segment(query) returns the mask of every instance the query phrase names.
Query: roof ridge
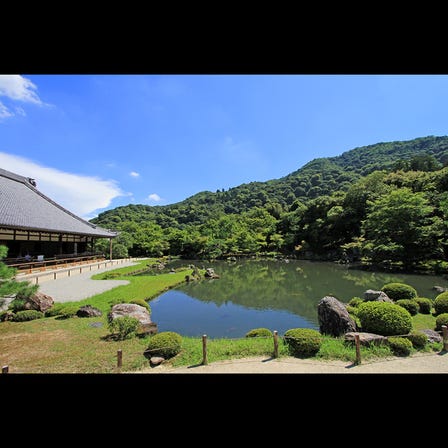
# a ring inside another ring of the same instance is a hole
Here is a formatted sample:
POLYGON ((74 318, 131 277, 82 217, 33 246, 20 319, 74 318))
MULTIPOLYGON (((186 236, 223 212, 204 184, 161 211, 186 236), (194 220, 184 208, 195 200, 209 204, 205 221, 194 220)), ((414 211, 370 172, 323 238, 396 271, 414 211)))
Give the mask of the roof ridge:
POLYGON ((78 221, 88 226, 93 229, 100 231, 104 231, 108 233, 112 236, 116 236, 117 232, 112 231, 96 225, 78 216, 53 200, 40 191, 36 186, 36 184, 33 178, 22 176, 0 168, 0 177, 5 177, 23 184, 35 193, 42 197, 45 200, 62 211, 78 221))

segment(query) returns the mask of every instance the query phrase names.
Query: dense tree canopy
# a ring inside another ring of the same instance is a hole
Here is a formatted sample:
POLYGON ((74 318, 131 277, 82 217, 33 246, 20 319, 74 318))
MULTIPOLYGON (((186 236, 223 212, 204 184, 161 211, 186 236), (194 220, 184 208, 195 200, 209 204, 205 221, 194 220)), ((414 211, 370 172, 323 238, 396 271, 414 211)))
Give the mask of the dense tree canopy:
POLYGON ((400 263, 406 267, 413 267, 426 262, 445 262, 448 245, 448 169, 448 137, 426 137, 404 142, 381 143, 351 150, 338 157, 315 159, 296 171, 282 178, 263 182, 252 182, 227 190, 219 189, 215 192, 201 192, 181 202, 165 206, 128 205, 104 212, 91 221, 99 225, 121 231, 114 244, 114 256, 141 255, 159 256, 167 254, 196 258, 217 258, 240 254, 244 255, 277 252, 300 257, 332 259, 363 257, 363 261, 400 263))

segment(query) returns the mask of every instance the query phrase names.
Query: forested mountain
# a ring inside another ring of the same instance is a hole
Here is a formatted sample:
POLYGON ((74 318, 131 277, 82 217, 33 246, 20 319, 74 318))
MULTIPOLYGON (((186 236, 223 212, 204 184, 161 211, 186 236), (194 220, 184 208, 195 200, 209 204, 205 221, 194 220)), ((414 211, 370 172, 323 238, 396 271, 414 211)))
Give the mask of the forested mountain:
POLYGON ((337 258, 345 255, 355 257, 360 254, 374 261, 400 261, 404 257, 412 264, 427 260, 445 260, 443 223, 436 223, 437 218, 443 221, 443 207, 448 158, 448 137, 435 137, 431 136, 413 140, 382 143, 353 149, 336 157, 316 159, 282 178, 263 182, 251 182, 228 190, 204 191, 175 204, 163 206, 136 205, 132 204, 104 212, 91 221, 101 226, 122 231, 115 247, 118 255, 149 255, 178 254, 188 257, 220 257, 232 254, 250 254, 271 251, 300 256, 337 258), (381 207, 392 206, 394 198, 401 205, 405 199, 427 211, 421 218, 425 240, 434 239, 435 251, 414 256, 417 248, 402 247, 406 241, 397 242, 393 235, 379 244, 389 248, 381 253, 376 245, 373 249, 365 237, 376 234, 373 224, 365 221, 381 211, 374 201, 386 201, 381 207), (389 196, 397 189, 397 197, 389 196))

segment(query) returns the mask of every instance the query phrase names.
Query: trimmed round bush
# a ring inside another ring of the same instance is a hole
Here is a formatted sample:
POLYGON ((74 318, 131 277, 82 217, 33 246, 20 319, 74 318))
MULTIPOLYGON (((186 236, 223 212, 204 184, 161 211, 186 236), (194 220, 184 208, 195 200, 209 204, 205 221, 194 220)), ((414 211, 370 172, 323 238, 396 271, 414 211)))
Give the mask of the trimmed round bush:
POLYGON ((434 301, 434 306, 436 316, 437 315, 444 313, 448 313, 448 292, 444 292, 440 294, 439 294, 434 301))
POLYGON ((396 304, 402 307, 408 311, 411 315, 412 316, 418 314, 419 308, 419 304, 413 299, 400 299, 396 301, 396 304))
POLYGON ((414 299, 418 304, 419 306, 419 313, 424 314, 430 314, 433 306, 433 302, 431 299, 422 297, 418 297, 414 299))
POLYGON ((381 289, 391 300, 396 301, 402 299, 412 299, 418 297, 417 291, 412 286, 402 283, 389 283, 384 285, 381 289))
POLYGON ((372 301, 370 302, 365 302, 359 306, 358 317, 361 323, 362 331, 369 332, 385 336, 390 336, 408 334, 412 329, 412 318, 409 312, 402 307, 393 303, 372 301))
POLYGON ((423 349, 426 345, 428 341, 427 335, 420 331, 414 331, 407 335, 406 338, 411 341, 413 347, 418 350, 423 349))
POLYGON ((362 303, 364 303, 364 300, 362 298, 358 297, 354 297, 348 302, 348 306, 349 305, 353 307, 357 307, 362 303))
POLYGON ((135 299, 131 301, 128 303, 135 304, 142 306, 147 309, 150 314, 151 314, 151 310, 150 306, 145 300, 141 299, 135 299))
POLYGON ((249 338, 252 337, 271 337, 274 335, 273 334, 270 329, 264 328, 255 328, 257 329, 253 329, 246 333, 245 337, 249 338))
POLYGON ((19 311, 14 315, 13 320, 13 321, 18 322, 30 321, 32 320, 39 319, 44 317, 44 314, 42 312, 35 310, 25 310, 23 311, 19 311))
POLYGON ((120 340, 128 339, 136 335, 137 329, 139 328, 140 322, 137 318, 129 316, 122 316, 112 320, 108 323, 108 327, 111 333, 115 334, 116 338, 120 340))
POLYGON ((410 355, 412 348, 412 343, 409 339, 401 337, 391 337, 389 338, 388 339, 388 343, 392 351, 395 356, 406 356, 410 355))
POLYGON ((348 305, 346 305, 346 309, 350 315, 354 315, 356 316, 358 312, 358 308, 354 306, 348 305))
POLYGON ((146 357, 158 356, 162 357, 166 359, 176 356, 181 350, 182 337, 177 333, 168 331, 164 332, 158 333, 151 337, 149 341, 149 344, 145 352, 146 357))
POLYGON ((322 336, 317 330, 305 328, 296 328, 287 330, 284 335, 284 341, 288 347, 288 350, 292 356, 299 357, 310 357, 316 355, 320 349, 322 342, 322 336))
POLYGON ((441 313, 436 319, 436 325, 435 330, 437 331, 441 331, 442 329, 442 325, 446 325, 448 328, 448 313, 441 313))

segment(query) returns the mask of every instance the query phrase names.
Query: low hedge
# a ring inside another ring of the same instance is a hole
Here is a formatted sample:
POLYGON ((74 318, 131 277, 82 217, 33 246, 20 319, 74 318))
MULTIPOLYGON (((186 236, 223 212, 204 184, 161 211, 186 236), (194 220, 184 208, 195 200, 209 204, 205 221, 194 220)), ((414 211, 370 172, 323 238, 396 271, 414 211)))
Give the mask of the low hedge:
POLYGON ((30 321, 32 320, 39 319, 44 317, 44 313, 41 312, 36 310, 26 310, 22 311, 19 311, 13 315, 13 321, 18 322, 30 321))
POLYGON ((444 292, 440 294, 439 294, 434 301, 434 306, 436 316, 437 315, 445 313, 448 313, 448 292, 444 292))
POLYGON ((438 315, 436 319, 436 325, 435 330, 438 331, 442 331, 442 325, 446 325, 448 328, 448 313, 443 313, 439 315, 438 315))
POLYGON ((363 299, 359 297, 353 297, 348 303, 348 305, 353 307, 357 307, 362 303, 364 303, 364 299, 363 299))
POLYGON ((402 283, 389 283, 384 285, 381 289, 391 300, 396 301, 402 299, 412 299, 418 296, 416 289, 409 285, 402 283))
POLYGON ((249 338, 252 337, 273 337, 273 333, 269 329, 265 328, 255 328, 257 329, 253 329, 246 333, 245 337, 249 338))
POLYGON ((408 311, 411 315, 412 316, 418 314, 419 308, 419 304, 413 299, 400 299, 396 301, 396 304, 402 307, 408 311))
POLYGON ((358 317, 361 323, 362 331, 379 334, 385 336, 403 335, 409 333, 412 329, 412 318, 409 312, 402 307, 393 303, 372 301, 370 302, 365 302, 359 306, 358 317))
POLYGON ((414 331, 407 335, 406 338, 411 341, 413 347, 418 350, 423 349, 426 345, 428 341, 427 335, 420 331, 414 331))
POLYGON ((153 356, 159 356, 168 359, 177 355, 181 351, 182 338, 180 334, 173 332, 167 331, 165 332, 157 333, 150 338, 148 347, 145 352, 145 356, 149 358, 153 356))
POLYGON ((409 339, 402 337, 391 337, 389 338, 388 339, 388 343, 392 351, 395 356, 409 356, 411 352, 413 347, 412 343, 409 339))
POLYGON ((317 330, 305 328, 296 328, 287 330, 284 335, 284 343, 286 344, 291 355, 297 357, 310 357, 316 355, 320 349, 322 342, 322 336, 317 330))
POLYGON ((431 314, 431 310, 433 306, 433 302, 431 299, 423 297, 418 297, 414 299, 418 304, 419 306, 419 313, 424 314, 431 314))

